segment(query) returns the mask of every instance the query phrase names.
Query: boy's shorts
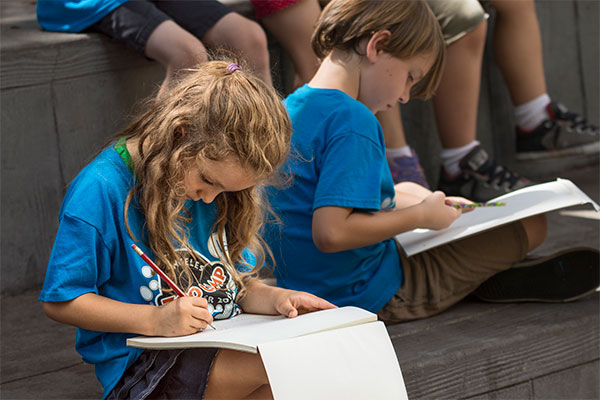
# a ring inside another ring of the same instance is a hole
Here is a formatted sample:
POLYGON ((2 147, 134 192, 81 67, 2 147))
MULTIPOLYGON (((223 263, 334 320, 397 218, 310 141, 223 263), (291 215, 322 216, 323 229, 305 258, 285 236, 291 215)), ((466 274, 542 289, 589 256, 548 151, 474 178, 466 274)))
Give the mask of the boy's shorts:
POLYGON ((103 33, 115 40, 123 42, 136 51, 143 54, 148 39, 153 31, 163 22, 167 20, 172 20, 200 40, 221 18, 232 11, 225 5, 215 0, 130 0, 121 5, 103 18, 88 28, 89 30, 103 33))
POLYGON ((219 350, 215 348, 193 348, 189 349, 167 350, 145 350, 136 361, 129 367, 115 387, 107 396, 106 400, 121 399, 135 399, 150 398, 173 399, 203 399, 213 361, 219 350))
POLYGON ((438 20, 441 27, 446 45, 450 45, 467 34, 488 18, 488 14, 484 10, 478 0, 426 0, 438 20))
POLYGON ((399 253, 404 275, 404 283, 392 298, 378 313, 378 318, 387 323, 394 323, 429 317, 441 312, 460 301, 475 290, 479 285, 497 273, 507 269, 524 258, 528 250, 528 240, 524 227, 520 221, 488 231, 417 254, 407 258, 399 247, 399 253))

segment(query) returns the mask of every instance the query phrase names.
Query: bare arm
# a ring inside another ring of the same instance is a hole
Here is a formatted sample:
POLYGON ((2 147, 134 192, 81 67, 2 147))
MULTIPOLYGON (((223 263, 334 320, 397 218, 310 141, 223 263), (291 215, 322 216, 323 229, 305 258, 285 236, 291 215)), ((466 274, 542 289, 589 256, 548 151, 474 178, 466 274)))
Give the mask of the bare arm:
POLYGON ((245 297, 239 301, 239 304, 246 312, 258 314, 269 314, 273 315, 280 314, 291 318, 303 313, 325 309, 335 308, 336 306, 318 297, 308 293, 284 289, 272 286, 268 286, 256 279, 252 279, 247 282, 247 292, 245 297))
POLYGON ((48 317, 59 322, 86 329, 104 332, 122 332, 156 336, 176 336, 194 333, 206 328, 207 322, 212 322, 212 317, 208 311, 206 299, 191 297, 178 298, 170 303, 160 307, 149 305, 131 304, 118 301, 92 293, 86 293, 72 300, 64 302, 43 302, 44 311, 48 317))
POLYGON ((363 247, 372 244, 391 238, 397 234, 418 228, 443 229, 450 225, 462 212, 447 205, 445 195, 441 192, 434 192, 419 202, 399 209, 370 213, 354 212, 353 208, 333 207, 320 207, 313 213, 312 228, 313 240, 317 248, 324 252, 336 252, 363 247))

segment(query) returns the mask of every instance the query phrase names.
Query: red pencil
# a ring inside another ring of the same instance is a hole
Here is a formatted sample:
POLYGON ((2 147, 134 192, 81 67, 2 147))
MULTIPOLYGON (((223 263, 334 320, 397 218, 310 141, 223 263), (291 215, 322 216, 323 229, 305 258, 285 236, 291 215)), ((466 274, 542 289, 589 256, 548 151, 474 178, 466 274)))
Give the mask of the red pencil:
MULTIPOLYGON (((145 261, 146 261, 151 268, 174 290, 179 297, 184 297, 187 295, 157 266, 137 245, 133 244, 131 246, 138 255, 145 261)), ((217 329, 210 323, 207 324, 214 329, 217 329)))

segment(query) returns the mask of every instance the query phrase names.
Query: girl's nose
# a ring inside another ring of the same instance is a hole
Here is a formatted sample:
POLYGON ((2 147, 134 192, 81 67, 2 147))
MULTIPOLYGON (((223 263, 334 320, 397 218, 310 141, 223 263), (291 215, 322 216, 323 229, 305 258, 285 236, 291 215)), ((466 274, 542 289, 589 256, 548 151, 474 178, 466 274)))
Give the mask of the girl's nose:
POLYGON ((208 204, 212 203, 217 196, 220 192, 221 191, 215 190, 207 190, 203 191, 200 197, 204 203, 208 204))

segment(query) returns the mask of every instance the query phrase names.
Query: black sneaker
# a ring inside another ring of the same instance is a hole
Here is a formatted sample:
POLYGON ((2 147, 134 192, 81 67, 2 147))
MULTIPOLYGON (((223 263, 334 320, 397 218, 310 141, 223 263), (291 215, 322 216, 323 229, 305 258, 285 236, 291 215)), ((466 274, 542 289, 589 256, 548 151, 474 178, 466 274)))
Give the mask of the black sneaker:
POLYGON ((577 248, 564 250, 549 256, 522 262, 507 270, 497 274, 482 284, 473 294, 481 300, 492 302, 569 302, 595 292, 600 284, 600 256, 598 250, 590 248, 577 248))
POLYGON ((551 102, 547 107, 550 118, 531 131, 524 131, 517 127, 516 131, 517 149, 517 160, 533 160, 564 156, 573 155, 600 154, 600 136, 598 127, 590 124, 581 116, 573 112, 568 111, 565 106, 559 103, 551 102))
POLYGON ((460 175, 453 178, 449 178, 442 166, 438 188, 447 195, 461 196, 477 202, 483 202, 507 193, 533 184, 533 182, 514 173, 502 166, 496 164, 490 160, 488 155, 481 146, 477 146, 472 150, 460 161, 459 165, 462 171, 460 175))

